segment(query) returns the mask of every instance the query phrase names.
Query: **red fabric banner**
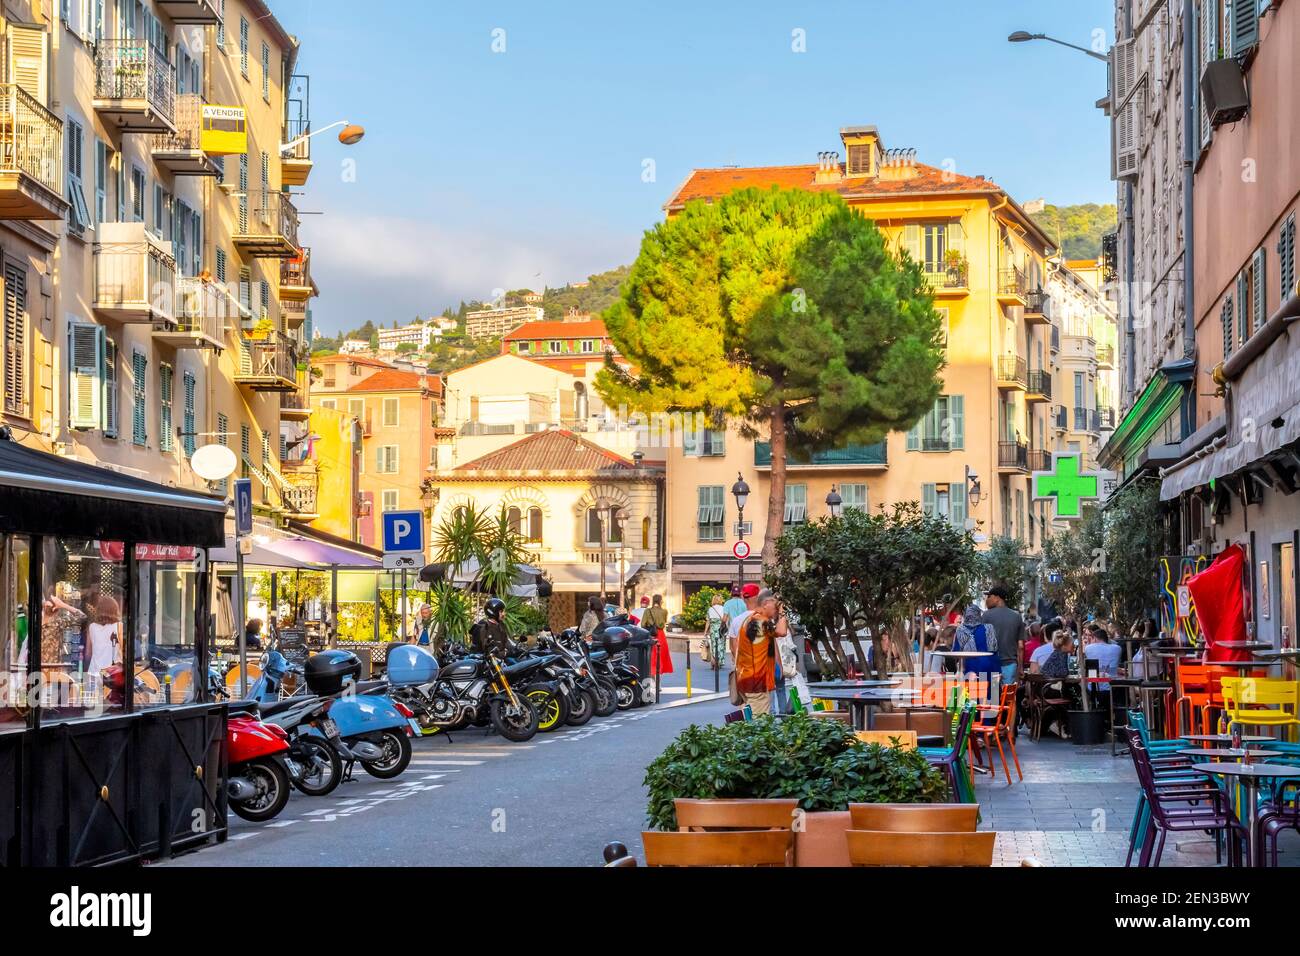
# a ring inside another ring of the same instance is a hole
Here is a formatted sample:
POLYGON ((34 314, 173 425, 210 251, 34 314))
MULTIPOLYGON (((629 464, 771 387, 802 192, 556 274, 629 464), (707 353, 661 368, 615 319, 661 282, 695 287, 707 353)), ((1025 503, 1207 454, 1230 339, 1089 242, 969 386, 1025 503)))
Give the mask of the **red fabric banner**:
POLYGON ((1225 548, 1205 570, 1189 578, 1187 582, 1206 648, 1207 662, 1251 660, 1250 654, 1244 650, 1216 647, 1220 641, 1247 641, 1243 581, 1245 554, 1241 547, 1235 544, 1225 548))

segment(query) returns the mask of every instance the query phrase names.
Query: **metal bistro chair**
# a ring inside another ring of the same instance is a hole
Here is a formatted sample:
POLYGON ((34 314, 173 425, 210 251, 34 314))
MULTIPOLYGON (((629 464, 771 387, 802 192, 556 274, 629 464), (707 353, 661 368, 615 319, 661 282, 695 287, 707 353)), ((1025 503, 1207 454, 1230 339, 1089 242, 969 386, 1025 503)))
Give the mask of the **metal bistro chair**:
POLYGON ((968 756, 970 732, 974 719, 975 707, 973 702, 968 701, 963 705, 954 719, 955 723, 951 748, 921 747, 916 749, 934 766, 939 767, 947 777, 955 800, 960 803, 976 803, 973 776, 968 756))
POLYGON ((1013 682, 1002 686, 1000 703, 994 707, 980 707, 981 712, 995 714, 993 724, 975 723, 972 728, 972 736, 976 746, 976 755, 981 754, 981 749, 988 754, 989 770, 991 774, 995 771, 993 752, 994 745, 1002 762, 1008 785, 1012 783, 1006 753, 1008 749, 1016 766, 1018 779, 1024 781, 1015 748, 1014 739, 1018 685, 1013 682))

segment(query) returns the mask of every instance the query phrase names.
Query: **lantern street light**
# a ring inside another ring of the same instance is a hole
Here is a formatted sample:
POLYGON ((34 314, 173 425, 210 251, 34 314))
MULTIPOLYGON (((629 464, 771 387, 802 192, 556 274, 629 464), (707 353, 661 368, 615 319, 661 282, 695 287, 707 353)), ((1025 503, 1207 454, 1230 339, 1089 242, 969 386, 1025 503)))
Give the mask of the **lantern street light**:
POLYGON ((830 491, 826 497, 825 501, 832 517, 838 516, 839 510, 843 503, 841 495, 839 494, 835 485, 833 484, 830 491))
MULTIPOLYGON (((750 493, 750 488, 744 480, 742 475, 738 473, 737 481, 732 485, 731 492, 735 499, 737 506, 738 516, 737 529, 739 541, 744 542, 744 529, 743 512, 750 493)), ((744 581, 744 560, 738 557, 738 585, 743 587, 744 581)))

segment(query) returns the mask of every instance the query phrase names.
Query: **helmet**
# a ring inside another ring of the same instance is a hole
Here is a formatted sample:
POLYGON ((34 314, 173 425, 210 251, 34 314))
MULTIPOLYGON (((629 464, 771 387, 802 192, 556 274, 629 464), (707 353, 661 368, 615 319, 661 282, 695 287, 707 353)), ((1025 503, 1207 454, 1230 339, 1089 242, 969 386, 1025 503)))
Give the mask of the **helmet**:
POLYGON ((484 617, 501 624, 505 610, 505 602, 499 598, 493 597, 487 601, 484 607, 484 617))

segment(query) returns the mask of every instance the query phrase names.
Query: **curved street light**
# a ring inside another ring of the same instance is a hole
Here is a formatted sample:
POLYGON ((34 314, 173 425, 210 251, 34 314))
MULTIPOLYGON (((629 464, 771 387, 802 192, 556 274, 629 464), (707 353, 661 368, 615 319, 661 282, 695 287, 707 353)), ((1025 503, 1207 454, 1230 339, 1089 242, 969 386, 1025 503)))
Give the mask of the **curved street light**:
POLYGON ((284 153, 292 150, 302 143, 319 134, 338 127, 343 127, 338 134, 338 139, 341 144, 349 146, 354 145, 360 141, 365 135, 365 130, 362 126, 350 123, 346 120, 341 120, 301 136, 289 142, 280 145, 280 152, 284 153))
POLYGON ((1109 58, 1105 55, 1084 47, 1080 46, 1040 33, 1030 33, 1026 31, 1015 31, 1008 36, 1008 41, 1013 43, 1026 42, 1036 40, 1045 40, 1076 50, 1096 59, 1107 62, 1109 58))

